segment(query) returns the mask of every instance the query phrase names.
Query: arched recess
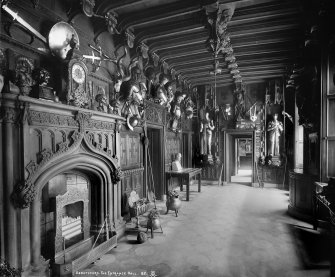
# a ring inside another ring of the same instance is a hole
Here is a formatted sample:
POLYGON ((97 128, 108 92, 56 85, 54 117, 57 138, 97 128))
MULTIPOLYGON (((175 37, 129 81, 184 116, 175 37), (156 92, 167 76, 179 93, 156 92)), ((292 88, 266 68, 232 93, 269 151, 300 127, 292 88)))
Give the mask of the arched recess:
POLYGON ((106 213, 110 215, 110 220, 114 222, 118 220, 119 198, 115 191, 112 176, 117 169, 115 162, 106 155, 93 148, 83 139, 79 147, 74 150, 67 152, 56 160, 50 159, 50 161, 44 165, 42 170, 35 175, 33 181, 36 193, 35 197, 30 206, 30 254, 31 260, 30 262, 33 267, 40 267, 43 260, 41 258, 41 233, 40 226, 41 220, 40 215, 41 203, 40 201, 43 187, 54 177, 60 174, 71 171, 76 171, 89 173, 95 175, 101 182, 101 191, 103 194, 104 203, 102 203, 106 208, 106 213))

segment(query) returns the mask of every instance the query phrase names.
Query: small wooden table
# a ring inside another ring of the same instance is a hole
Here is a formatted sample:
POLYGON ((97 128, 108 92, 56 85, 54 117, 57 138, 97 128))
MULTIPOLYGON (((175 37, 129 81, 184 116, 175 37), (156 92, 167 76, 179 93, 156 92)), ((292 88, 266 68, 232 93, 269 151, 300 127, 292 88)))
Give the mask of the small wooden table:
POLYGON ((173 177, 177 177, 180 181, 180 190, 183 191, 183 181, 186 180, 186 201, 189 201, 189 193, 190 181, 194 176, 198 176, 198 192, 201 192, 201 173, 202 169, 200 168, 183 168, 182 170, 178 171, 166 171, 166 179, 167 185, 169 180, 173 177))

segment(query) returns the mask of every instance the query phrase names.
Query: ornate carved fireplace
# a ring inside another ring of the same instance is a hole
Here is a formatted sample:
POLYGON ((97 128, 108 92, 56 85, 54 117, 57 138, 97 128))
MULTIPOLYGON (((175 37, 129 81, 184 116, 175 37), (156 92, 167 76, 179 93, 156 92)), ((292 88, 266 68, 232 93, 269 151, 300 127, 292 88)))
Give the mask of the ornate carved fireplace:
POLYGON ((39 101, 33 98, 6 93, 1 95, 1 110, 4 115, 1 125, 3 132, 0 137, 6 141, 6 155, 1 156, 4 172, 8 173, 6 183, 12 187, 6 188, 6 233, 10 242, 6 246, 6 258, 12 266, 23 269, 22 276, 49 276, 49 265, 60 265, 58 273, 52 272, 52 276, 62 276, 85 266, 92 262, 116 246, 116 232, 118 236, 123 234, 125 227, 121 214, 121 201, 120 164, 118 157, 120 153, 119 142, 120 138, 119 125, 126 121, 120 117, 93 111, 87 113, 67 105, 44 101, 39 101), (75 184, 70 178, 60 180, 65 185, 49 184, 52 179, 72 173, 78 177, 75 184), (93 242, 107 217, 109 221, 109 229, 102 230, 103 236, 92 249, 93 242), (78 175, 87 176, 87 181, 83 181, 78 175), (68 271, 62 273, 63 269, 68 271))

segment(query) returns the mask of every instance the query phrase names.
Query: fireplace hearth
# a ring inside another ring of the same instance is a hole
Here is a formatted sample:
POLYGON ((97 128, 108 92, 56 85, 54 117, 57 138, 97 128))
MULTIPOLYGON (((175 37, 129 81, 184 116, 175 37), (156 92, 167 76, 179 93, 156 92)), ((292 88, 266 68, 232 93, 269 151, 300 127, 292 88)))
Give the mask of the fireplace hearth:
POLYGON ((62 225, 62 235, 66 243, 65 247, 68 247, 83 239, 83 201, 79 201, 72 204, 65 205, 63 208, 62 225))
POLYGON ((67 177, 66 187, 68 187, 65 194, 56 196, 56 224, 55 247, 55 256, 63 256, 66 249, 73 246, 78 243, 89 238, 90 232, 90 223, 88 207, 89 202, 88 183, 84 178, 80 178, 81 182, 76 182, 79 176, 70 174, 67 177))

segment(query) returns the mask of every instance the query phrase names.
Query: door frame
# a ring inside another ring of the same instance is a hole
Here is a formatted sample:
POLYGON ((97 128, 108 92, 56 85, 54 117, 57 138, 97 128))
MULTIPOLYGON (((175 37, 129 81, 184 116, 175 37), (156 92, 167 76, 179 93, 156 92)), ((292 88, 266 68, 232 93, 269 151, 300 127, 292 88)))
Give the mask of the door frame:
POLYGON ((234 144, 235 139, 242 135, 242 136, 246 136, 247 135, 251 137, 252 141, 253 148, 252 153, 252 183, 254 182, 255 178, 255 156, 256 144, 255 140, 256 136, 256 130, 252 129, 227 129, 223 131, 224 147, 223 152, 224 170, 223 183, 226 184, 231 181, 231 175, 230 173, 231 169, 230 158, 232 147, 236 147, 234 144))
MULTIPOLYGON (((156 130, 158 131, 160 144, 157 148, 159 151, 158 156, 159 154, 160 166, 160 172, 159 176, 160 182, 160 187, 161 195, 158 196, 157 199, 164 199, 165 195, 166 188, 165 187, 165 165, 164 158, 165 148, 164 131, 163 127, 151 124, 147 124, 147 134, 150 130, 156 130)), ((144 156, 145 158, 145 181, 148 186, 149 178, 152 178, 149 174, 148 165, 149 167, 149 162, 147 153, 146 152, 144 156)), ((147 149, 147 151, 151 151, 147 148, 149 146, 145 146, 147 149)), ((155 184, 156 188, 159 184, 155 184)), ((151 164, 152 162, 152 156, 151 158, 151 164)))

